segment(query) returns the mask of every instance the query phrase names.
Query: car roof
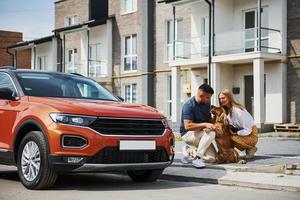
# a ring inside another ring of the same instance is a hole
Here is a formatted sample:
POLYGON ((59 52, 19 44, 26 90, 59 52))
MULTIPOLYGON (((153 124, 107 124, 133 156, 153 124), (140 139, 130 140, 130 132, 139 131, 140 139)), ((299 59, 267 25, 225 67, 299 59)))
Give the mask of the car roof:
POLYGON ((25 69, 18 69, 12 66, 2 66, 4 67, 0 67, 0 73, 1 71, 8 72, 13 72, 11 73, 20 72, 37 73, 43 73, 52 74, 56 74, 72 76, 77 77, 79 76, 85 78, 89 78, 77 73, 67 73, 51 71, 41 70, 25 69))

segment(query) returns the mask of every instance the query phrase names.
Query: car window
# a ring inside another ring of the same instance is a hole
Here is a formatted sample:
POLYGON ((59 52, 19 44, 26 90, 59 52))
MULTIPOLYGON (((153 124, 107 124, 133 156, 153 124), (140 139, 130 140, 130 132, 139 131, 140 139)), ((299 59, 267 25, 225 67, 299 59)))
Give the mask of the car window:
POLYGON ((15 93, 16 95, 16 91, 11 79, 10 78, 7 74, 1 73, 0 74, 0 86, 1 90, 3 88, 8 88, 12 90, 14 95, 15 93))
POLYGON ((89 79, 83 77, 79 77, 71 75, 55 73, 42 73, 22 72, 18 72, 17 77, 24 91, 25 95, 30 96, 49 97, 72 98, 92 99, 114 101, 118 101, 110 92, 97 83, 89 79))

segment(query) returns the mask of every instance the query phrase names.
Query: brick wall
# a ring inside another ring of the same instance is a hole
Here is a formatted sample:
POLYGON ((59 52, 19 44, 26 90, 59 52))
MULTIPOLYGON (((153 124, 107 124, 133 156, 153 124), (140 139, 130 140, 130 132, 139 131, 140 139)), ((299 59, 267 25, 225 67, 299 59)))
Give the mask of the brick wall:
POLYGON ((137 97, 139 101, 141 98, 141 94, 142 90, 141 85, 141 80, 140 76, 124 77, 120 77, 126 74, 123 72, 122 47, 123 47, 122 43, 124 37, 132 34, 137 34, 137 54, 138 58, 137 63, 137 72, 129 74, 134 75, 140 73, 142 61, 142 17, 143 15, 141 7, 142 7, 142 1, 138 0, 137 3, 137 11, 133 13, 127 14, 121 14, 121 0, 109 0, 109 15, 113 15, 116 17, 113 21, 113 64, 112 62, 113 68, 113 77, 114 77, 112 85, 113 93, 119 96, 123 95, 122 94, 122 89, 125 84, 137 83, 137 97))
POLYGON ((287 109, 288 113, 288 121, 300 123, 300 25, 299 27, 300 21, 300 1, 290 0, 287 1, 288 5, 288 22, 287 26, 288 30, 288 37, 287 42, 288 50, 288 54, 290 57, 288 61, 287 77, 288 91, 287 89, 288 105, 287 109))
POLYGON ((65 21, 67 17, 71 17, 76 15, 79 23, 85 22, 89 20, 89 0, 63 0, 65 1, 60 1, 56 3, 55 4, 55 29, 61 28, 65 26, 65 21))
MULTIPOLYGON (((0 32, 0 66, 4 66, 13 65, 12 59, 11 55, 7 53, 6 48, 8 46, 10 46, 22 41, 23 39, 23 34, 19 32, 1 31, 0 32)), ((17 56, 17 67, 20 68, 31 68, 31 50, 29 49, 26 50, 18 51, 17 56)))
MULTIPOLYGON (((154 60, 155 70, 160 71, 165 71, 163 72, 156 73, 155 79, 154 92, 154 99, 155 107, 160 111, 166 113, 167 109, 167 91, 166 80, 168 75, 171 75, 171 68, 166 60, 166 39, 167 31, 166 26, 168 21, 173 19, 173 12, 171 4, 163 4, 165 3, 157 4, 158 0, 156 0, 155 8, 154 23, 154 60), (163 90, 166 92, 161 92, 163 90)), ((176 18, 183 20, 183 38, 190 38, 191 24, 190 17, 191 15, 190 4, 176 7, 176 18)), ((185 79, 185 73, 183 73, 181 78, 185 79)))

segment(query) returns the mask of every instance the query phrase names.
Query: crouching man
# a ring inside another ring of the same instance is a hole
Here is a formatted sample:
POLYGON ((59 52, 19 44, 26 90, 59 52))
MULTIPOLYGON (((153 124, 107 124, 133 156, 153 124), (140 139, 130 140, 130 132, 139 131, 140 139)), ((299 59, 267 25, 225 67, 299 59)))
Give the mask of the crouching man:
POLYGON ((198 89, 195 95, 191 98, 184 104, 182 109, 180 131, 182 138, 187 145, 184 146, 182 151, 183 155, 181 161, 186 164, 187 163, 192 162, 193 166, 197 168, 205 168, 205 162, 215 162, 216 151, 212 143, 214 140, 216 135, 214 131, 207 133, 202 130, 206 128, 213 130, 215 126, 211 123, 208 123, 211 117, 210 112, 211 106, 210 102, 211 98, 214 93, 213 89, 207 84, 202 84, 198 89))

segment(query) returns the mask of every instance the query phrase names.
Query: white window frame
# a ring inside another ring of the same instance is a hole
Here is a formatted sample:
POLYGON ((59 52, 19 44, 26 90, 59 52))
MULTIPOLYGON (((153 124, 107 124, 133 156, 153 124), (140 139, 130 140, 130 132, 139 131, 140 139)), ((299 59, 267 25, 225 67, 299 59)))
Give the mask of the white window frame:
POLYGON ((121 15, 127 15, 125 14, 135 13, 137 10, 137 0, 120 0, 122 1, 121 4, 121 15), (126 8, 126 2, 129 1, 131 5, 129 9, 127 11, 126 8))
POLYGON ((36 69, 39 70, 46 70, 48 67, 48 56, 46 55, 40 55, 42 56, 37 56, 37 64, 36 69))
MULTIPOLYGON (((171 20, 167 20, 165 24, 166 31, 165 40, 165 46, 166 46, 165 50, 165 54, 164 58, 165 62, 168 62, 173 60, 173 27, 173 19, 171 20), (170 33, 167 31, 172 29, 171 34, 172 32, 171 39, 171 43, 168 43, 168 37, 170 33), (169 24, 172 24, 170 27, 170 29, 168 28, 169 24), (169 56, 170 52, 171 54, 169 58, 169 56)), ((180 18, 175 20, 175 41, 178 40, 178 22, 179 22, 183 23, 183 19, 180 18)), ((181 45, 183 48, 183 45, 177 42, 175 45, 175 56, 176 56, 176 52, 181 45)), ((178 58, 175 58, 175 59, 176 60, 178 58)))
POLYGON ((76 64, 76 54, 78 53, 77 50, 78 52, 77 48, 70 48, 65 52, 67 52, 66 56, 67 60, 67 66, 65 70, 65 72, 70 73, 77 73, 77 69, 78 71, 76 64), (73 60, 72 58, 70 62, 70 52, 72 52, 72 56, 73 60))
POLYGON ((171 118, 172 116, 172 75, 170 74, 166 76, 166 113, 167 117, 171 118))
POLYGON ((125 84, 124 87, 124 101, 128 103, 136 103, 137 101, 137 84, 135 83, 131 83, 133 84, 125 84), (133 98, 134 86, 135 88, 135 101, 133 98), (127 88, 129 88, 129 95, 127 98, 128 93, 127 92, 127 88))
POLYGON ((201 39, 200 37, 201 45, 201 53, 203 57, 207 57, 208 56, 209 42, 209 17, 207 16, 201 18, 201 39))
POLYGON ((102 71, 102 67, 101 62, 102 62, 101 58, 102 54, 101 56, 102 50, 101 52, 102 45, 101 43, 97 43, 95 44, 90 44, 89 47, 89 77, 99 77, 103 76, 102 71), (91 74, 91 69, 93 69, 95 73, 93 74, 91 74), (95 51, 95 55, 93 55, 93 52, 91 51, 95 51), (92 56, 96 56, 94 57, 92 56))
POLYGON ((122 61, 123 65, 123 70, 125 73, 128 72, 136 72, 137 70, 137 65, 138 59, 137 54, 137 34, 130 34, 132 35, 125 36, 123 40, 124 41, 123 44, 123 57, 122 61), (128 38, 130 39, 130 43, 129 52, 130 53, 126 54, 126 39, 128 38), (125 60, 127 59, 130 59, 130 69, 126 69, 126 64, 125 60), (136 52, 133 52, 133 40, 134 36, 136 41, 135 44, 135 50, 136 52), (133 61, 135 57, 136 59, 136 69, 133 69, 133 61))
POLYGON ((66 27, 71 26, 78 24, 78 16, 77 15, 73 15, 73 16, 66 17, 65 21, 65 25, 66 27))

